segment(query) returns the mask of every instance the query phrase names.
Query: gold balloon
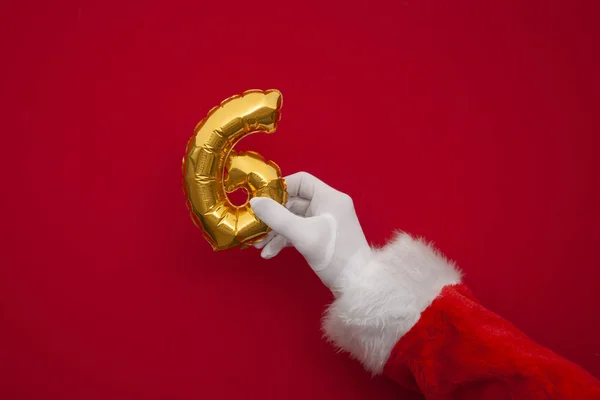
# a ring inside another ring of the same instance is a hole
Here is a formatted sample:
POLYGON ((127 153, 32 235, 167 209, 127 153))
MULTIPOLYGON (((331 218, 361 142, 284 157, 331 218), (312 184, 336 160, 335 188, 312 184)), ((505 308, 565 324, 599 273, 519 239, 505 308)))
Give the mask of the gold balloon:
POLYGON ((272 161, 265 161, 261 155, 255 152, 246 152, 238 153, 232 150, 237 142, 251 133, 258 132, 271 133, 275 131, 281 115, 282 95, 278 90, 248 90, 241 95, 236 95, 227 99, 208 113, 207 117, 200 121, 194 129, 195 135, 189 140, 182 166, 184 191, 188 199, 187 204, 193 221, 202 231, 214 250, 223 250, 241 245, 245 247, 261 239, 270 229, 254 215, 247 201, 243 206, 235 206, 229 200, 226 194, 244 187, 247 191, 250 197, 269 197, 282 204, 287 203, 288 194, 279 167, 272 161))

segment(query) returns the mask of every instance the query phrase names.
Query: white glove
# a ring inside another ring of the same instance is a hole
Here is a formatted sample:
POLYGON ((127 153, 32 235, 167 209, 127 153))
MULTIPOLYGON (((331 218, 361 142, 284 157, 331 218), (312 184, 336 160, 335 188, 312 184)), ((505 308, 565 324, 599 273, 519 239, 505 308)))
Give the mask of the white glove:
POLYGON ((293 246, 299 251, 326 286, 336 293, 335 283, 344 268, 355 263, 365 263, 371 256, 371 251, 358 220, 351 197, 332 188, 313 176, 305 172, 300 172, 285 178, 289 196, 288 204, 284 207, 270 198, 256 197, 250 200, 251 207, 259 219, 269 226, 272 230, 266 238, 254 246, 262 250, 261 256, 266 259, 274 257, 286 246, 293 246))

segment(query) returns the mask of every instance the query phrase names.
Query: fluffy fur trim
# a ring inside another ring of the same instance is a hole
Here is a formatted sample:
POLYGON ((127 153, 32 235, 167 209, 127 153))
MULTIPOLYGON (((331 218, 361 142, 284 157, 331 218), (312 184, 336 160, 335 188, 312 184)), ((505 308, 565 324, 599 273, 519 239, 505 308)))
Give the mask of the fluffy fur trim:
POLYGON ((422 313, 439 294, 444 286, 460 283, 462 275, 453 262, 449 261, 431 246, 420 239, 414 239, 406 233, 400 233, 382 249, 373 249, 369 255, 361 257, 362 261, 354 263, 346 268, 337 282, 334 291, 337 295, 337 299, 329 307, 323 319, 323 329, 326 337, 340 349, 350 352, 352 356, 362 362, 366 369, 375 374, 380 374, 393 348, 400 338, 414 326, 422 313))

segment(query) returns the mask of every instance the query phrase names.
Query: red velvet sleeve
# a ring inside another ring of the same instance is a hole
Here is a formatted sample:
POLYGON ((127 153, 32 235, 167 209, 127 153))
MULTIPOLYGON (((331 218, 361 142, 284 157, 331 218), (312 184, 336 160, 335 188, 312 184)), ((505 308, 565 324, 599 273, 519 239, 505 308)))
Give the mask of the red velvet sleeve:
POLYGON ((418 322, 396 343, 384 368, 384 374, 404 386, 421 392, 429 399, 600 399, 600 382, 580 367, 537 344, 505 320, 481 306, 464 285, 445 286, 440 294, 422 314, 418 322))

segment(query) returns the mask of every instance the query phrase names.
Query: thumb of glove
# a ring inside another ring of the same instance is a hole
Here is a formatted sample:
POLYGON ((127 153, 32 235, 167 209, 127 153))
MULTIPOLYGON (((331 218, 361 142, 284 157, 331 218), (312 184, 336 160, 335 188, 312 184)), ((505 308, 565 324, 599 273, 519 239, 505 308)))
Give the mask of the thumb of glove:
POLYGON ((256 216, 272 229, 292 242, 304 239, 303 229, 298 229, 304 220, 288 210, 283 206, 270 198, 260 197, 256 197, 249 200, 251 207, 256 216))
POLYGON ((257 197, 250 200, 251 207, 256 216, 276 232, 288 239, 305 258, 309 264, 317 273, 326 268, 332 259, 336 235, 336 223, 332 216, 328 214, 320 216, 305 218, 295 215, 280 204, 269 198, 257 197))

